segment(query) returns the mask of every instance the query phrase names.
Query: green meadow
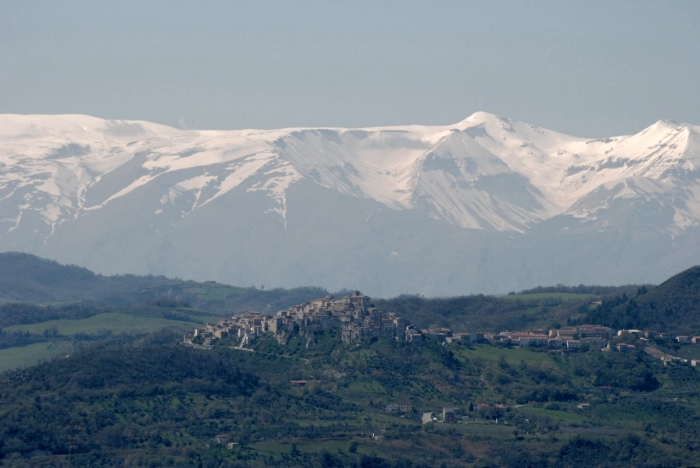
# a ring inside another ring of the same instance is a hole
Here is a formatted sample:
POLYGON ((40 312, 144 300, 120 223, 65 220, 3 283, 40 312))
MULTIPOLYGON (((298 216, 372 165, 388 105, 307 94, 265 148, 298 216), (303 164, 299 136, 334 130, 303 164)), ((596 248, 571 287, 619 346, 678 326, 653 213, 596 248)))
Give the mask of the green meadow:
POLYGON ((64 356, 70 353, 74 348, 72 343, 68 341, 54 341, 52 342, 46 342, 38 343, 26 346, 0 349, 0 372, 4 372, 8 370, 36 365, 42 360, 48 360, 58 356, 64 356))
MULTIPOLYGON (((179 328, 183 329, 194 328, 199 325, 198 323, 167 319, 158 317, 140 316, 117 312, 104 313, 81 319, 70 319, 52 320, 38 323, 22 325, 14 325, 4 329, 8 332, 20 331, 35 334, 41 334, 46 330, 55 327, 61 335, 74 335, 79 333, 90 334, 101 333, 108 330, 116 334, 126 332, 135 332, 150 333, 165 328, 179 328)), ((202 323, 207 320, 216 321, 222 317, 210 316, 202 317, 202 323)))

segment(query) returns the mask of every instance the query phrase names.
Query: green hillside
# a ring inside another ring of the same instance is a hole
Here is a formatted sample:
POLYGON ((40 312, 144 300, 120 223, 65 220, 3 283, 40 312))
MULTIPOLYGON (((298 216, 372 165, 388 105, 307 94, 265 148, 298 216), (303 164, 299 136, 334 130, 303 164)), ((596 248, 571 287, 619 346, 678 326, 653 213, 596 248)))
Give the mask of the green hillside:
POLYGON ((585 459, 587 466, 650 466, 681 467, 700 463, 700 447, 696 435, 700 429, 700 374, 695 369, 665 368, 645 353, 585 353, 551 354, 530 350, 456 344, 445 346, 429 340, 419 345, 380 339, 343 345, 337 332, 293 332, 281 343, 270 335, 259 340, 251 350, 232 349, 224 342, 210 350, 193 349, 176 343, 176 336, 163 332, 144 338, 120 338, 102 342, 36 367, 0 375, 0 454, 4 466, 26 467, 57 466, 266 466, 497 467, 575 467, 585 459), (407 413, 388 413, 385 406, 399 401, 412 405, 407 413), (443 407, 454 408, 455 423, 441 423, 443 407), (424 412, 433 413, 439 422, 421 423, 424 412), (305 380, 306 387, 293 386, 290 380, 305 380), (584 410, 577 407, 583 401, 591 406, 584 410), (222 445, 214 439, 222 434, 222 445))
POLYGON ((616 328, 636 328, 681 333, 696 334, 700 333, 700 265, 684 271, 674 276, 653 289, 639 288, 635 294, 625 295, 604 301, 600 307, 589 312, 585 319, 594 323, 600 323, 616 328))
POLYGON ((52 302, 85 299, 90 296, 90 292, 100 284, 100 279, 87 269, 75 266, 69 266, 61 265, 56 262, 44 259, 28 254, 13 252, 0 253, 0 297, 7 301, 52 302))
POLYGON ((163 329, 186 330, 212 322, 218 322, 220 316, 205 312, 189 309, 146 306, 123 308, 114 308, 74 305, 46 306, 22 303, 0 305, 0 372, 16 368, 34 365, 41 361, 65 354, 84 345, 120 334, 141 335, 163 329))
POLYGON ((539 293, 500 297, 477 295, 448 298, 428 298, 406 295, 391 299, 374 300, 374 302, 381 310, 396 311, 421 328, 449 327, 457 331, 493 331, 541 328, 547 328, 566 324, 568 320, 579 316, 581 308, 587 308, 594 302, 601 299, 600 296, 584 294, 543 294, 539 293))
POLYGON ((111 276, 97 275, 84 268, 71 265, 64 265, 28 254, 10 252, 0 254, 0 304, 19 302, 46 304, 87 303, 102 306, 127 307, 136 304, 162 305, 167 307, 184 306, 225 314, 251 309, 274 312, 291 305, 325 295, 326 290, 311 287, 286 290, 280 289, 266 290, 249 287, 244 288, 209 282, 186 281, 158 276, 119 275, 111 276))

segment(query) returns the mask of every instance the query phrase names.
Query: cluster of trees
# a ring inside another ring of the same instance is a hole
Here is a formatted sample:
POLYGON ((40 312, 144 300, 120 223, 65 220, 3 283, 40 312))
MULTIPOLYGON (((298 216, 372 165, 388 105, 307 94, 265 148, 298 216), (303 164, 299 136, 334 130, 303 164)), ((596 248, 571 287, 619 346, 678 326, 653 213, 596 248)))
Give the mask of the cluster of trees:
POLYGON ((523 361, 517 366, 511 366, 502 358, 498 364, 485 366, 483 374, 485 380, 502 395, 518 404, 523 404, 533 402, 543 403, 552 401, 557 402, 566 402, 576 400, 580 392, 573 383, 571 376, 550 365, 544 364, 529 364, 523 361))
POLYGON ((450 327, 456 330, 499 331, 505 329, 527 329, 532 323, 549 320, 553 320, 553 315, 549 309, 537 310, 535 314, 523 312, 532 308, 530 305, 517 301, 501 299, 493 296, 477 295, 448 298, 426 298, 421 296, 404 295, 391 299, 380 299, 374 301, 375 305, 385 311, 396 311, 413 323, 423 328, 438 327, 450 327))
POLYGON ((82 304, 59 306, 48 306, 26 303, 8 303, 0 305, 0 327, 7 327, 12 325, 38 323, 52 320, 65 319, 78 319, 90 317, 99 313, 104 310, 91 305, 82 304))
POLYGON ((0 329, 0 349, 2 349, 20 346, 25 346, 46 341, 49 337, 52 339, 56 337, 53 330, 47 329, 44 335, 31 334, 27 332, 18 331, 10 332, 0 329))
POLYGON ((657 360, 645 359, 641 350, 633 354, 619 353, 587 353, 574 357, 573 371, 575 375, 585 377, 596 386, 610 386, 615 388, 646 392, 655 390, 661 385, 654 373, 663 371, 657 360))

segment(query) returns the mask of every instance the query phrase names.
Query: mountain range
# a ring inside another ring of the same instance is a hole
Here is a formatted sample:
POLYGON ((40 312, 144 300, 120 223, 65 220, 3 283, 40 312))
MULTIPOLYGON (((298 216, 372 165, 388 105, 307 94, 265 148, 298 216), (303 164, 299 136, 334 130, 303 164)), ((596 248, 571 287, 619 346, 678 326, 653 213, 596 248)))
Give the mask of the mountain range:
POLYGON ((595 139, 572 137, 512 119, 479 112, 454 125, 218 131, 181 130, 143 121, 106 120, 82 115, 0 115, 0 250, 26 252, 106 273, 152 274, 270 288, 314 285, 333 290, 353 287, 378 298, 407 293, 435 296, 474 293, 500 293, 546 284, 656 283, 700 261, 700 126, 660 121, 634 135, 595 139))

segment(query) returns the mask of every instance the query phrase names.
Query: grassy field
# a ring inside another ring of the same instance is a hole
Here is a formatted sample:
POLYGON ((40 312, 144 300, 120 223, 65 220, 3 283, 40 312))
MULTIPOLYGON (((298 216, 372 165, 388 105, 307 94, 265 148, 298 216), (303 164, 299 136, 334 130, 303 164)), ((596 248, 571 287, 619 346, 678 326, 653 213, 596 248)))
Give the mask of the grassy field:
POLYGON ((384 396, 386 392, 385 388, 377 382, 364 380, 366 381, 356 381, 351 383, 347 388, 339 390, 339 393, 349 401, 356 402, 360 402, 369 399, 376 398, 380 398, 384 396))
POLYGON ((54 357, 69 354, 73 349, 73 345, 67 341, 55 341, 57 342, 39 343, 22 347, 15 347, 0 350, 0 372, 18 368, 36 365, 42 359, 50 359, 54 357))
POLYGON ((241 294, 248 291, 249 289, 215 283, 200 283, 183 290, 184 293, 197 295, 201 300, 208 301, 222 301, 234 294, 241 294))
MULTIPOLYGON (((41 334, 45 330, 56 326, 61 335, 74 335, 78 333, 93 334, 109 330, 114 333, 131 332, 153 332, 161 329, 174 327, 184 329, 196 328, 197 323, 163 319, 158 317, 143 317, 122 313, 103 313, 88 318, 72 320, 70 319, 54 320, 31 324, 9 326, 5 330, 9 332, 20 331, 35 334, 41 334)), ((202 321, 217 321, 221 317, 201 317, 202 321)))
MULTIPOLYGON (((122 312, 108 312, 81 319, 67 319, 53 320, 30 324, 9 326, 3 330, 8 333, 17 332, 25 332, 42 335, 45 330, 56 328, 59 334, 69 337, 79 334, 93 335, 102 334, 108 331, 117 334, 126 332, 135 333, 150 333, 166 328, 185 330, 191 330, 206 323, 215 323, 222 318, 214 315, 198 315, 194 313, 190 315, 179 309, 176 313, 189 316, 198 322, 174 320, 169 320, 156 315, 153 311, 140 311, 141 315, 122 312)), ((68 353, 74 348, 70 341, 56 341, 39 343, 26 346, 17 346, 0 350, 0 372, 21 367, 36 365, 41 359, 50 359, 56 356, 68 353)))

